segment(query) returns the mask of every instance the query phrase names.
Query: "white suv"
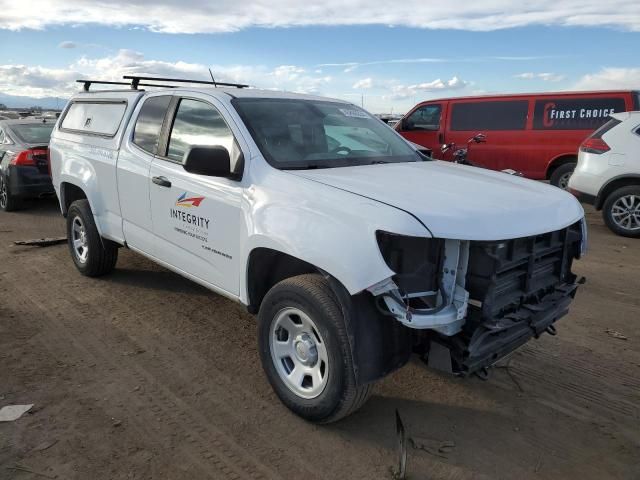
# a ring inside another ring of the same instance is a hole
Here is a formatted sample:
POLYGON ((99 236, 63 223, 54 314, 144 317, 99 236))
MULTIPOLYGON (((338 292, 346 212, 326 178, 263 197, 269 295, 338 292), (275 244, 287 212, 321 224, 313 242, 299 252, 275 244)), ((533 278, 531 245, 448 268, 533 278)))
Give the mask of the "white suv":
POLYGON ((583 202, 593 204, 598 210, 602 210, 605 223, 616 234, 629 237, 640 238, 640 111, 612 114, 611 119, 584 141, 580 148, 577 166, 569 182, 569 190, 583 202))
POLYGON ((344 101, 290 93, 237 88, 189 87, 142 91, 137 76, 131 90, 80 92, 70 100, 53 132, 50 150, 53 180, 67 224, 70 255, 82 275, 101 276, 115 268, 119 247, 126 247, 247 307, 249 312, 258 314, 258 344, 263 368, 278 397, 292 410, 310 421, 332 422, 358 409, 370 395, 372 383, 405 364, 414 352, 434 367, 462 375, 482 371, 529 340, 546 332, 555 334, 555 322, 565 315, 579 285, 570 267, 585 249, 584 212, 574 196, 554 187, 497 172, 431 160, 376 117, 344 101))

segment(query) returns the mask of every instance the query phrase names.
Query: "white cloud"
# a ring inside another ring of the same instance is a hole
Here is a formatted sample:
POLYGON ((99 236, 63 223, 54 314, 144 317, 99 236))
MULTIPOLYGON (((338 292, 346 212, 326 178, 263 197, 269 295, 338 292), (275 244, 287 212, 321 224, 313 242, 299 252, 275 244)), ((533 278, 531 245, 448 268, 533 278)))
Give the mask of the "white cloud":
POLYGON ((209 79, 209 67, 218 81, 247 83, 265 88, 289 90, 304 93, 322 93, 324 87, 332 83, 332 76, 316 74, 298 66, 284 65, 273 68, 251 65, 206 65, 181 61, 173 62, 146 59, 141 53, 124 49, 114 55, 98 58, 82 57, 66 68, 54 69, 37 66, 13 65, 0 65, 0 91, 7 94, 41 98, 47 96, 68 96, 79 89, 75 80, 82 78, 96 78, 102 80, 116 81, 121 80, 123 75, 138 75, 161 76, 177 78, 209 79))
POLYGON ((369 89, 373 87, 374 85, 373 79, 369 77, 369 78, 362 79, 358 81, 354 84, 352 88, 355 89, 369 89))
POLYGON ((637 89, 640 84, 640 66, 633 68, 604 68, 595 73, 584 75, 577 83, 573 85, 572 89, 577 90, 593 90, 616 89, 637 89))
POLYGON ((464 88, 471 84, 469 82, 465 81, 456 76, 455 76, 450 79, 445 81, 438 79, 428 82, 406 86, 404 85, 396 85, 391 88, 393 93, 392 97, 397 99, 402 98, 412 97, 418 94, 423 93, 437 91, 456 90, 464 88))
POLYGON ((394 3, 391 9, 388 2, 379 0, 326 0, 310 8, 308 3, 291 0, 218 0, 214 2, 207 0, 114 0, 99 2, 84 0, 0 0, 0 28, 15 30, 26 28, 40 29, 50 25, 102 24, 116 26, 139 26, 153 31, 173 33, 203 33, 236 31, 250 27, 284 27, 314 25, 388 25, 435 29, 452 29, 487 31, 531 25, 575 26, 608 26, 640 32, 640 6, 636 0, 537 0, 534 4, 509 0, 461 0, 457 2, 442 2, 434 0, 406 0, 394 3))
POLYGON ((58 48, 69 49, 73 49, 77 47, 77 45, 75 42, 71 41, 62 41, 58 46, 58 48))
POLYGON ((548 72, 537 73, 529 72, 517 74, 513 77, 516 78, 526 80, 539 79, 545 81, 556 82, 561 81, 565 79, 565 75, 548 72))
POLYGON ((375 60, 363 62, 355 62, 323 63, 315 66, 330 68, 343 68, 345 73, 351 72, 361 67, 370 66, 400 64, 448 63, 480 63, 490 61, 517 62, 545 59, 560 58, 553 56, 475 56, 471 57, 453 57, 441 58, 433 57, 411 58, 400 58, 380 60, 375 60))

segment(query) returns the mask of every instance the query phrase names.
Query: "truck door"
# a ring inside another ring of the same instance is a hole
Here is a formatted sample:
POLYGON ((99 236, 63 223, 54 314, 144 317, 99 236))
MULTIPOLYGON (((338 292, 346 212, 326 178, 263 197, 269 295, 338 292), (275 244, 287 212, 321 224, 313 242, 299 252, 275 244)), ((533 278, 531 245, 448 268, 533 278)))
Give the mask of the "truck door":
POLYGON ((131 132, 127 132, 126 139, 118 157, 116 174, 123 232, 128 246, 150 255, 155 255, 155 247, 152 228, 151 212, 149 198, 149 173, 152 161, 156 153, 163 124, 172 96, 164 94, 149 96, 143 101, 131 132))
POLYGON ((233 160, 240 158, 240 150, 234 134, 221 113, 225 107, 213 105, 211 97, 198 97, 195 93, 193 97, 176 97, 177 103, 174 116, 168 124, 166 144, 152 162, 150 174, 150 197, 157 258, 197 279, 233 295, 239 295, 239 261, 242 188, 240 182, 227 178, 203 176, 185 171, 182 165, 184 156, 191 146, 221 145, 228 149, 233 160))
POLYGON ((440 146, 444 141, 444 103, 438 102, 421 105, 412 112, 401 121, 399 127, 399 131, 404 137, 412 142, 431 149, 434 158, 441 158, 440 146))

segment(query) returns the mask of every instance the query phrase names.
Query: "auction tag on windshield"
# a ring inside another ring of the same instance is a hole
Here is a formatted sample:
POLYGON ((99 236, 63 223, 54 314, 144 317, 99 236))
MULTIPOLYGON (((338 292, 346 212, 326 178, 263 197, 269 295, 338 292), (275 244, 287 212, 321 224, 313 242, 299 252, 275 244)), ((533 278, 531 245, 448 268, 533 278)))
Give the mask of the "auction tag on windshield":
POLYGON ((354 109, 345 109, 341 108, 339 109, 345 116, 349 117, 360 118, 369 118, 369 116, 365 111, 354 109))

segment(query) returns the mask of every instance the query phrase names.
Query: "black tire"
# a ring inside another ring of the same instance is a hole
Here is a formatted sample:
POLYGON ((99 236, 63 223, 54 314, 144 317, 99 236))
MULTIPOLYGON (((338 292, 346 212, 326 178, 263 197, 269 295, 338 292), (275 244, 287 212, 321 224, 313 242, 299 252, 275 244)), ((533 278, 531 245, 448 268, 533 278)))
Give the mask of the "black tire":
POLYGON ((568 182, 568 178, 573 172, 577 164, 572 162, 573 163, 565 163, 557 167, 553 172, 550 178, 550 184, 555 186, 559 188, 566 189, 568 182))
POLYGON ((107 274, 113 270, 116 264, 118 255, 118 248, 114 243, 101 238, 97 229, 91 209, 88 200, 84 199, 73 202, 68 211, 67 218, 67 232, 68 244, 71 256, 77 268, 84 276, 95 277, 107 274), (84 230, 84 243, 86 246, 86 255, 84 260, 78 252, 74 244, 74 226, 78 220, 80 225, 84 230))
POLYGON ((263 368, 269 381, 280 400, 292 411, 306 420, 317 423, 331 423, 349 415, 361 407, 369 397, 373 388, 373 384, 357 385, 347 329, 341 308, 326 279, 317 274, 306 274, 283 280, 275 285, 266 295, 261 305, 258 317, 258 335, 259 349, 263 368), (328 370, 326 383, 321 393, 314 398, 305 398, 297 394, 286 385, 277 370, 272 358, 270 343, 271 327, 280 312, 287 308, 297 308, 310 317, 317 328, 326 348, 328 360, 328 370))
POLYGON ((22 205, 21 199, 12 195, 11 195, 8 182, 4 175, 0 172, 0 209, 6 212, 14 211, 19 209, 22 205))
POLYGON ((638 202, 640 202, 640 185, 630 185, 614 190, 606 199, 603 206, 603 218, 605 223, 611 231, 621 236, 633 238, 640 238, 640 228, 629 229, 618 223, 616 221, 614 217, 614 206, 625 197, 635 196, 634 210, 640 216, 640 206, 638 202))

